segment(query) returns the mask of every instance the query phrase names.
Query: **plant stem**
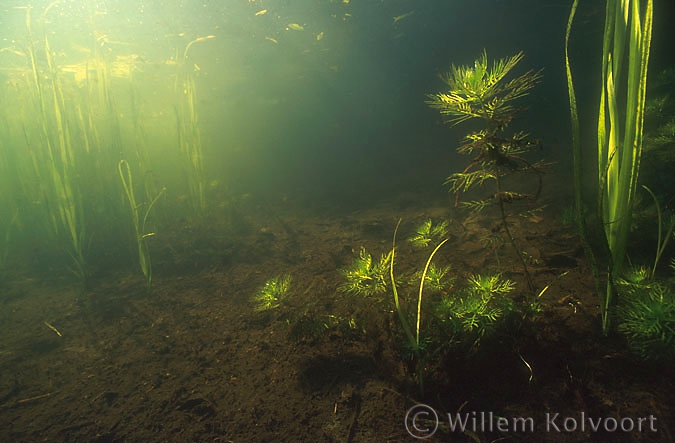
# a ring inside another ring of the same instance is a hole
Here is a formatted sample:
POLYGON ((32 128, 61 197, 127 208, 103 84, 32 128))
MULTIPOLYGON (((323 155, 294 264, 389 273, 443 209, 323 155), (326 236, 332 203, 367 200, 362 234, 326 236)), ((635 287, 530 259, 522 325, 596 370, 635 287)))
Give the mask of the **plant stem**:
POLYGON ((421 314, 421 310, 423 290, 425 279, 431 262, 434 256, 441 246, 446 243, 450 239, 446 239, 439 243, 430 255, 427 261, 421 278, 418 297, 417 312, 416 335, 416 344, 419 349, 420 343, 420 334, 421 314))
POLYGON ((502 221, 502 223, 505 232, 513 249, 516 253, 522 266, 529 290, 534 294, 535 290, 527 265, 521 251, 518 247, 515 240, 510 231, 507 219, 502 196, 501 185, 499 174, 495 174, 495 179, 496 183, 498 204, 502 221))
POLYGON ((163 187, 149 204, 141 221, 138 210, 140 206, 136 202, 133 187, 133 179, 129 165, 126 160, 119 160, 118 169, 123 187, 130 205, 132 217, 132 223, 134 230, 138 251, 139 263, 142 271, 146 279, 147 290, 151 290, 152 276, 152 269, 150 255, 149 251, 145 242, 146 238, 154 235, 154 233, 145 233, 145 228, 148 216, 153 206, 166 189, 163 187))
POLYGON ((607 335, 611 327, 610 314, 614 296, 613 283, 622 270, 628 243, 641 156, 647 71, 651 38, 653 10, 653 0, 647 0, 643 18, 640 0, 607 0, 606 22, 603 45, 602 72, 603 89, 601 93, 598 123, 598 168, 600 187, 599 207, 610 254, 606 295, 603 316, 603 331, 607 335))
POLYGON ((395 281, 394 272, 395 251, 396 235, 402 219, 399 219, 394 232, 392 242, 392 251, 390 265, 390 277, 392 285, 392 290, 396 309, 402 328, 411 347, 417 356, 418 350, 417 345, 417 341, 404 314, 400 305, 399 297, 395 281))
POLYGON ((654 202, 656 208, 657 214, 658 231, 657 240, 656 254, 650 276, 650 280, 654 279, 657 266, 668 242, 675 226, 675 221, 672 221, 668 230, 664 238, 662 235, 663 228, 662 213, 658 200, 656 196, 649 187, 642 185, 642 186, 651 196, 654 202))
POLYGON ((578 3, 574 0, 566 29, 565 48, 566 68, 570 105, 574 151, 575 185, 575 206, 580 237, 594 271, 596 286, 600 286, 594 254, 598 251, 608 251, 606 288, 604 292, 598 287, 602 313, 602 328, 605 335, 610 332, 610 311, 614 303, 614 281, 621 272, 627 248, 641 157, 647 73, 652 30, 653 0, 607 0, 601 64, 601 75, 602 85, 600 93, 597 132, 597 205, 604 237, 594 251, 587 244, 581 200, 581 148, 578 118, 569 60, 568 45, 572 22, 578 3))
POLYGON ((590 263, 597 294, 602 294, 602 287, 598 263, 593 249, 588 239, 588 234, 583 207, 582 186, 582 175, 583 170, 582 165, 582 153, 580 128, 577 105, 569 57, 569 41, 572 25, 578 4, 579 0, 574 0, 570 13, 567 25, 565 39, 565 61, 568 91, 570 106, 570 114, 572 134, 573 156, 574 182, 575 220, 580 241, 585 254, 590 263))

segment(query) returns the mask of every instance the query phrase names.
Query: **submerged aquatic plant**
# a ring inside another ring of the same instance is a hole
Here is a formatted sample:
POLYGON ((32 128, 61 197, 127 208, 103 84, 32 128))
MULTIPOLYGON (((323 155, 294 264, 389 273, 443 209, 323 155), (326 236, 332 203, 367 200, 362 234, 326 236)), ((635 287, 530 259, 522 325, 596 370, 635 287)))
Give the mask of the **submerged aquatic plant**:
POLYGON ((450 185, 450 191, 455 193, 455 204, 459 206, 462 193, 490 182, 494 184, 492 195, 485 199, 464 203, 470 209, 479 211, 494 203, 499 209, 505 234, 519 258, 530 289, 534 290, 527 265, 521 256, 520 251, 510 230, 506 215, 505 204, 520 200, 535 200, 540 193, 543 162, 532 163, 523 157, 524 153, 538 146, 538 142, 529 141, 527 134, 520 132, 507 136, 504 131, 520 110, 513 105, 514 101, 528 94, 541 78, 541 72, 529 71, 506 82, 505 78, 524 57, 522 51, 511 57, 498 60, 489 65, 486 51, 470 66, 452 66, 450 72, 440 78, 449 87, 445 92, 428 95, 427 104, 449 118, 448 122, 454 125, 474 119, 482 120, 483 128, 465 136, 465 141, 458 149, 459 153, 474 156, 463 171, 450 174, 445 183, 450 185), (514 173, 530 173, 536 175, 538 182, 537 191, 530 193, 504 189, 503 178, 514 173))
POLYGON ((508 279, 502 279, 500 275, 489 275, 473 274, 468 279, 468 286, 467 290, 472 293, 475 293, 484 297, 490 297, 495 294, 503 295, 512 291, 515 287, 515 283, 508 279))
POLYGON ((452 336, 466 340, 469 336, 473 344, 476 345, 484 338, 497 330, 498 326, 515 311, 515 307, 511 299, 507 295, 515 289, 515 283, 498 275, 491 275, 473 274, 467 280, 467 285, 460 295, 445 295, 436 307, 436 313, 441 322, 447 326, 452 336))
POLYGON ((542 73, 530 71, 505 83, 502 81, 509 73, 524 57, 522 52, 495 62, 489 68, 486 51, 473 64, 473 66, 452 66, 449 73, 440 78, 448 85, 448 91, 428 96, 427 104, 448 117, 448 121, 454 125, 473 119, 483 120, 484 128, 478 131, 470 133, 465 137, 465 143, 458 148, 459 153, 473 155, 473 159, 462 172, 452 174, 445 182, 451 185, 451 191, 456 193, 456 203, 459 203, 460 195, 476 185, 481 185, 488 181, 496 181, 497 188, 494 196, 497 200, 504 199, 511 201, 515 199, 537 197, 539 189, 533 196, 500 189, 500 178, 515 171, 539 173, 537 166, 524 159, 521 154, 534 147, 539 146, 537 142, 529 141, 525 133, 516 133, 510 137, 504 137, 503 132, 520 110, 512 105, 513 101, 525 96, 538 83, 542 73))
POLYGON ((582 205, 582 168, 583 164, 579 120, 569 55, 569 38, 578 0, 574 0, 566 29, 565 48, 565 61, 569 96, 574 158, 574 183, 578 230, 587 255, 591 262, 598 292, 601 299, 602 328, 605 335, 610 332, 616 280, 622 275, 632 220, 642 149, 643 129, 648 65, 652 32, 653 0, 607 0, 601 63, 601 90, 599 94, 599 110, 597 124, 597 163, 596 202, 600 216, 598 231, 604 232, 604 238, 592 246, 588 239, 582 205), (603 291, 597 256, 607 255, 605 287, 603 291))
POLYGON ((255 311, 267 311, 273 309, 278 308, 287 296, 291 283, 291 276, 287 274, 283 275, 279 275, 268 279, 252 298, 252 300, 255 305, 255 311))
POLYGON ((657 239, 656 252, 651 273, 649 277, 654 280, 657 267, 663 253, 675 228, 675 217, 671 217, 670 223, 664 236, 663 231, 664 226, 663 219, 663 214, 658 199, 652 190, 648 187, 643 185, 642 187, 649 193, 653 200, 656 209, 657 219, 657 228, 658 226, 657 239))
POLYGON ((632 267, 624 273, 624 276, 617 281, 623 286, 628 286, 632 287, 637 286, 644 286, 648 284, 650 277, 650 273, 645 266, 638 266, 632 267))
POLYGON ((194 65, 188 61, 190 50, 194 44, 206 41, 216 37, 212 35, 202 37, 198 37, 187 44, 182 54, 177 51, 176 59, 179 63, 180 72, 176 79, 175 89, 177 106, 175 107, 179 149, 184 156, 190 195, 194 211, 201 214, 206 210, 206 179, 204 175, 204 164, 201 134, 196 106, 197 99, 196 84, 194 76, 194 65))
POLYGON ((617 312, 618 316, 618 331, 624 335, 632 352, 645 360, 669 360, 675 358, 675 295, 666 284, 659 282, 646 283, 642 281, 635 283, 625 280, 618 280, 618 286, 622 299, 617 312))
POLYGON ((412 276, 396 277, 394 270, 396 247, 396 238, 401 221, 399 220, 393 233, 391 250, 387 254, 383 254, 378 261, 373 260, 372 255, 362 248, 350 267, 339 270, 346 281, 339 286, 341 290, 352 294, 368 296, 383 294, 390 290, 393 297, 395 311, 400 323, 404 338, 403 347, 414 362, 416 366, 415 372, 419 386, 423 391, 423 382, 424 362, 427 348, 431 341, 431 337, 422 337, 422 323, 423 303, 425 287, 435 293, 446 291, 452 286, 453 279, 447 277, 450 267, 440 267, 432 264, 432 260, 440 248, 446 243, 449 239, 437 239, 438 235, 445 232, 445 223, 433 227, 431 221, 426 222, 417 230, 419 244, 427 245, 432 242, 436 243, 435 247, 429 255, 423 268, 412 276), (415 310, 411 314, 401 301, 399 294, 399 286, 414 287, 418 284, 416 304, 409 303, 409 307, 415 306, 415 310))
POLYGON ((340 290, 356 295, 372 296, 385 293, 387 289, 387 271, 393 254, 382 255, 378 261, 374 261, 371 254, 366 249, 362 247, 359 252, 359 257, 354 259, 351 266, 340 270, 340 272, 345 279, 344 283, 340 285, 340 290))
POLYGON ((414 332, 402 307, 400 301, 394 270, 396 243, 396 237, 401 220, 399 220, 395 229, 392 240, 392 248, 390 253, 389 268, 389 274, 396 311, 406 338, 406 347, 415 361, 417 366, 416 372, 418 380, 418 384, 422 393, 424 390, 423 380, 424 374, 424 357, 423 353, 429 340, 421 338, 422 303, 423 297, 424 287, 430 267, 433 258, 438 251, 449 239, 446 239, 440 242, 429 255, 424 268, 421 274, 420 281, 417 304, 416 321, 414 332))
POLYGON ((433 244, 436 245, 443 239, 447 237, 448 229, 448 223, 445 221, 434 225, 431 219, 426 219, 421 225, 417 227, 414 234, 408 239, 413 246, 417 248, 423 248, 433 244))
MULTIPOLYGON (((341 288, 348 292, 359 294, 390 291, 401 332, 401 348, 410 365, 411 370, 421 391, 424 392, 424 382, 426 367, 430 359, 436 358, 453 344, 459 342, 474 346, 507 324, 507 320, 516 319, 513 315, 517 310, 509 295, 515 288, 514 282, 499 275, 489 275, 477 274, 470 276, 462 289, 455 289, 455 280, 450 274, 450 266, 442 266, 432 263, 439 251, 449 240, 441 239, 429 253, 423 266, 416 272, 403 276, 396 275, 397 237, 401 221, 399 220, 394 230, 390 252, 375 262, 370 254, 363 248, 351 267, 340 271, 347 281, 341 288), (388 281, 382 281, 384 268, 388 268, 388 281)), ((425 234, 431 232, 431 224, 427 222, 420 231, 425 234)))
POLYGON ((70 245, 68 252, 73 260, 73 272, 86 284, 87 266, 85 257, 86 235, 85 215, 83 205, 83 188, 78 180, 82 172, 78 167, 73 132, 68 122, 69 116, 62 81, 58 75, 53 53, 46 33, 44 37, 43 51, 39 53, 36 49, 32 27, 31 8, 26 8, 26 28, 28 35, 27 55, 30 62, 32 80, 29 84, 35 95, 39 111, 40 141, 43 146, 43 151, 40 159, 33 157, 31 163, 40 181, 52 185, 43 189, 44 196, 52 202, 48 207, 48 214, 53 232, 57 236, 63 236, 70 245), (46 73, 40 69, 39 56, 43 57, 46 63, 46 73))
POLYGON ((146 286, 150 291, 152 283, 152 267, 149 249, 146 240, 150 237, 156 234, 153 232, 146 232, 146 226, 149 215, 154 205, 164 192, 166 188, 162 188, 159 192, 148 204, 144 212, 139 211, 142 206, 146 205, 145 202, 137 205, 133 187, 133 179, 130 167, 125 160, 121 160, 118 165, 118 169, 121 181, 130 207, 135 237, 138 251, 139 263, 146 280, 146 286))
MULTIPOLYGON (((427 271, 425 278, 425 285, 431 292, 438 293, 445 292, 452 288, 454 282, 454 278, 448 276, 451 268, 450 266, 439 267, 433 263, 431 263, 427 271)), ((423 270, 415 273, 410 281, 411 283, 419 281, 422 277, 423 270)))

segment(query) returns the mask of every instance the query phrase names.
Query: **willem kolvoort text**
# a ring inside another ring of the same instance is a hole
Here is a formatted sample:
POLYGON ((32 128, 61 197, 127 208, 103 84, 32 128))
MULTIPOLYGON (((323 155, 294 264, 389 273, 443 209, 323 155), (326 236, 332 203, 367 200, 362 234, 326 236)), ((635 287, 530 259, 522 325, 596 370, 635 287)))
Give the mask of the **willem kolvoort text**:
MULTIPOLYGON (((587 416, 585 412, 581 412, 577 416, 562 416, 558 413, 545 413, 542 420, 543 428, 537 428, 549 432, 657 432, 656 425, 656 418, 652 415, 641 417, 595 417, 587 416)), ((509 418, 498 416, 490 412, 474 412, 447 414, 449 430, 453 432, 463 432, 467 430, 477 432, 533 432, 538 424, 533 417, 513 417, 509 418)))

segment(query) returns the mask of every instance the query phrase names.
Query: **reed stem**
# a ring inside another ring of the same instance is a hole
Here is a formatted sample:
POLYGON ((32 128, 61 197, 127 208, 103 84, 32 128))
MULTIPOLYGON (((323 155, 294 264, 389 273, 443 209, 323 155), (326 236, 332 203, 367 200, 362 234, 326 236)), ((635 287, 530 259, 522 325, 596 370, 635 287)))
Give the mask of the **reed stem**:
POLYGON ((141 216, 139 209, 144 203, 137 205, 133 187, 133 177, 127 160, 120 160, 118 167, 120 177, 131 211, 132 221, 138 252, 139 264, 146 280, 146 285, 149 292, 151 290, 152 280, 152 267, 149 249, 146 243, 147 238, 155 235, 155 232, 146 233, 146 226, 149 214, 156 202, 165 191, 163 187, 159 192, 148 204, 144 214, 141 216))

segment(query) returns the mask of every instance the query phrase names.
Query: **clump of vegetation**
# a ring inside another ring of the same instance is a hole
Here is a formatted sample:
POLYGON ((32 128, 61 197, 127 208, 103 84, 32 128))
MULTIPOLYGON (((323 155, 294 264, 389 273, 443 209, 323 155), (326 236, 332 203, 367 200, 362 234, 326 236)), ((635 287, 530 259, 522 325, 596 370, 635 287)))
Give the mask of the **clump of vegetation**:
POLYGON ((619 292, 623 301, 618 310, 618 331, 624 335, 632 352, 646 360, 671 360, 675 358, 675 296, 670 285, 662 282, 650 282, 645 278, 648 274, 647 270, 643 268, 627 279, 619 280, 619 292))
POLYGON ((380 294, 384 294, 387 290, 387 283, 389 264, 392 258, 392 253, 382 255, 378 261, 373 261, 372 255, 368 253, 366 249, 362 247, 359 252, 359 257, 353 260, 351 266, 340 270, 346 281, 340 286, 340 290, 356 295, 360 295, 371 296, 380 294))
POLYGON ((463 343, 475 348, 481 340, 499 329, 517 310, 509 295, 515 288, 515 283, 498 275, 484 275, 478 274, 470 276, 465 287, 461 289, 455 289, 455 278, 450 275, 450 265, 438 265, 432 262, 438 251, 449 240, 435 238, 440 233, 445 231, 445 223, 435 225, 430 221, 426 221, 409 240, 420 247, 436 245, 429 254, 423 267, 416 271, 402 276, 397 276, 395 270, 397 246, 396 242, 397 224, 392 241, 392 249, 377 262, 373 262, 372 256, 363 249, 350 268, 340 271, 347 282, 340 286, 345 291, 355 295, 369 296, 375 293, 390 293, 402 333, 402 349, 410 362, 422 392, 425 368, 430 359, 437 359, 454 344, 463 343))
MULTIPOLYGON (((619 295, 619 305, 617 311, 618 325, 616 329, 626 337, 631 352, 646 360, 675 360, 675 295, 673 291, 673 279, 656 279, 657 267, 675 228, 675 219, 671 219, 665 233, 662 210, 657 197, 647 186, 642 186, 652 197, 656 213, 657 226, 656 251, 654 260, 650 269, 645 266, 632 267, 620 278, 616 279, 616 288, 619 295)), ((675 270, 675 259, 671 259, 670 267, 675 270)))
POLYGON ((252 300, 255 305, 255 311, 260 312, 278 308, 287 296, 291 285, 291 276, 286 274, 287 275, 278 275, 267 280, 264 284, 252 298, 252 300))
POLYGON ((393 234, 391 256, 389 272, 394 303, 398 317, 406 339, 405 347, 416 364, 416 373, 420 390, 424 392, 423 378, 428 345, 431 341, 431 338, 421 336, 422 306, 424 287, 433 258, 438 251, 449 239, 439 242, 430 254, 422 271, 420 277, 419 291, 417 299, 416 322, 414 330, 411 325, 409 319, 400 302, 394 270, 396 243, 396 236, 400 223, 400 219, 393 234))
POLYGON ((499 275, 489 275, 473 274, 467 280, 467 285, 457 294, 448 295, 444 296, 436 307, 436 314, 442 325, 444 325, 455 339, 477 346, 481 339, 488 337, 493 333, 515 312, 516 308, 513 302, 508 296, 515 288, 515 283, 508 279, 504 279, 499 275))
POLYGON ((435 249, 431 252, 423 269, 411 275, 403 276, 396 276, 394 270, 396 240, 399 224, 395 228, 391 250, 386 254, 382 254, 379 261, 374 261, 371 254, 362 248, 350 267, 339 271, 345 280, 339 289, 354 295, 369 296, 390 292, 393 298, 394 305, 404 337, 404 347, 416 366, 415 370, 420 387, 423 387, 422 377, 424 353, 429 340, 421 335, 421 325, 423 309, 423 298, 425 286, 434 293, 443 291, 452 286, 452 279, 447 278, 450 268, 436 266, 431 263, 434 256, 447 239, 438 239, 439 235, 446 233, 447 223, 434 224, 428 219, 409 240, 414 246, 423 247, 436 243, 435 249), (406 292, 418 285, 416 304, 413 300, 400 300, 399 295, 399 287, 406 292), (412 312, 414 305, 416 310, 412 312))
POLYGON ((582 147, 586 148, 587 143, 582 143, 580 122, 570 60, 569 43, 574 18, 579 1, 574 0, 567 24, 565 39, 565 61, 571 119, 574 174, 574 195, 577 227, 580 239, 591 267, 600 301, 603 334, 608 335, 613 327, 612 322, 617 301, 615 297, 619 279, 624 272, 636 200, 636 188, 640 174, 644 132, 645 104, 653 18, 653 1, 630 0, 623 2, 607 1, 601 59, 599 106, 592 136, 597 142, 597 161, 592 163, 596 179, 590 189, 586 180, 582 180, 586 166, 582 147), (584 196, 582 191, 587 189, 595 194, 596 218, 586 218, 583 207, 584 196), (604 234, 592 238, 589 234, 594 231, 604 234))

